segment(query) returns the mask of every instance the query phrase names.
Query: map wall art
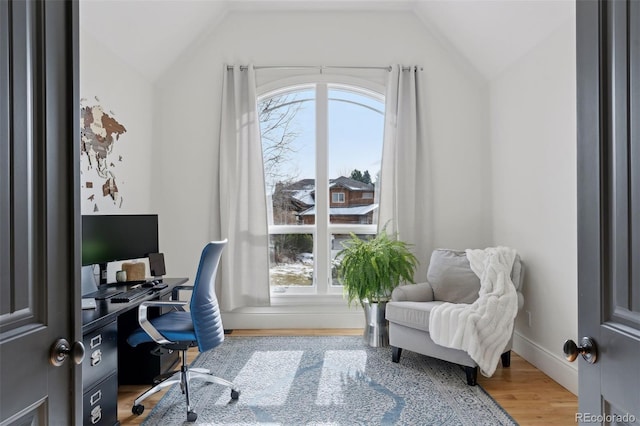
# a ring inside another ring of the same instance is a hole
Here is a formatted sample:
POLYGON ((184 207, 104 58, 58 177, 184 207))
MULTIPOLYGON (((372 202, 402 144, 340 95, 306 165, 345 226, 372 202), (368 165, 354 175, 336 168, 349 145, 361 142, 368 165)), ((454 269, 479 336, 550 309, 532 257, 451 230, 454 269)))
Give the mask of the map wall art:
POLYGON ((81 116, 80 120, 81 132, 81 195, 83 199, 91 202, 93 212, 123 208, 124 200, 122 189, 125 183, 118 180, 118 172, 123 168, 125 161, 124 155, 118 153, 117 144, 127 143, 125 135, 127 131, 126 127, 116 118, 113 111, 106 111, 97 96, 90 100, 85 98, 81 99, 81 116))

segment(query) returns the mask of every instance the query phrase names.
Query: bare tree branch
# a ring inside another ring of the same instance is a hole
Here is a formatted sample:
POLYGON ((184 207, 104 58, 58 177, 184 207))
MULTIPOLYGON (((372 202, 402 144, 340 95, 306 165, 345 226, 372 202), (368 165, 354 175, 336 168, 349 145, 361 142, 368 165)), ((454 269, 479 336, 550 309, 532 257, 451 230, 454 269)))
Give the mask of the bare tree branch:
POLYGON ((300 132, 295 126, 295 117, 302 107, 302 102, 295 93, 271 97, 264 100, 258 105, 263 147, 263 161, 267 186, 271 191, 278 181, 291 181, 297 177, 292 175, 292 171, 284 168, 291 159, 292 154, 298 151, 294 143, 300 132))

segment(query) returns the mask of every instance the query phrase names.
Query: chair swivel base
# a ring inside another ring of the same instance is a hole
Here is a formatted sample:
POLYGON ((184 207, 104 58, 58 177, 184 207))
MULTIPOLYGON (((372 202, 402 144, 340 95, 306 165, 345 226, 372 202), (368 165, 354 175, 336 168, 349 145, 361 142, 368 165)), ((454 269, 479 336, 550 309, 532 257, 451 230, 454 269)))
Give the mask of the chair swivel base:
POLYGON ((202 380, 206 382, 219 384, 231 388, 231 399, 235 400, 239 399, 240 391, 236 389, 234 383, 212 375, 209 370, 198 368, 190 368, 182 366, 182 369, 174 372, 162 381, 149 389, 134 400, 132 411, 133 415, 141 415, 144 411, 144 407, 141 403, 150 396, 168 387, 178 383, 181 384, 182 393, 185 394, 187 401, 187 422, 195 422, 197 419, 197 415, 191 408, 189 398, 189 387, 188 385, 191 380, 202 380))

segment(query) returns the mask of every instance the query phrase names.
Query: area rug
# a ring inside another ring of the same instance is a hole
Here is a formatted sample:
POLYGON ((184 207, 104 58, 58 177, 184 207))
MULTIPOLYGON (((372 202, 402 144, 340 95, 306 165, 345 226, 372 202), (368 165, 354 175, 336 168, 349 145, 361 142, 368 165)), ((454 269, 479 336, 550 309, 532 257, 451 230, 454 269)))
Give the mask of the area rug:
MULTIPOLYGON (((467 386, 464 372, 459 366, 404 350, 399 364, 391 362, 391 348, 371 348, 358 336, 332 336, 328 337, 227 337, 222 345, 211 351, 199 355, 193 363, 193 367, 208 368, 217 376, 233 381, 241 392, 239 400, 231 401, 229 389, 216 384, 206 384, 195 381, 191 389, 192 406, 198 415, 197 425, 459 425, 516 425, 515 421, 479 386, 467 386)), ((144 425, 181 425, 186 422, 185 400, 178 385, 174 385, 157 404, 145 420, 144 425)))

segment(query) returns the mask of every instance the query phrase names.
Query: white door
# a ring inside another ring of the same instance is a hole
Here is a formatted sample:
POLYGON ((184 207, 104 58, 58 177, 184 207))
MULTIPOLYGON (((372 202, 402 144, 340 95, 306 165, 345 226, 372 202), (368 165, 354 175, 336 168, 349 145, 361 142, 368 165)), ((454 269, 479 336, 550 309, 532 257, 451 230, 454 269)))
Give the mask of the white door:
POLYGON ((640 0, 618 0, 614 1, 577 1, 578 158, 578 251, 579 331, 577 346, 588 346, 580 342, 584 337, 593 339, 594 348, 582 348, 585 357, 579 356, 579 411, 576 420, 582 424, 634 424, 640 421, 640 283, 640 0))
POLYGON ((68 359, 57 368, 50 360, 50 347, 62 337, 70 342, 82 341, 79 307, 78 252, 79 207, 77 192, 79 138, 78 89, 78 33, 77 2, 16 0, 0 0, 0 424, 69 425, 81 423, 81 369, 68 359))

